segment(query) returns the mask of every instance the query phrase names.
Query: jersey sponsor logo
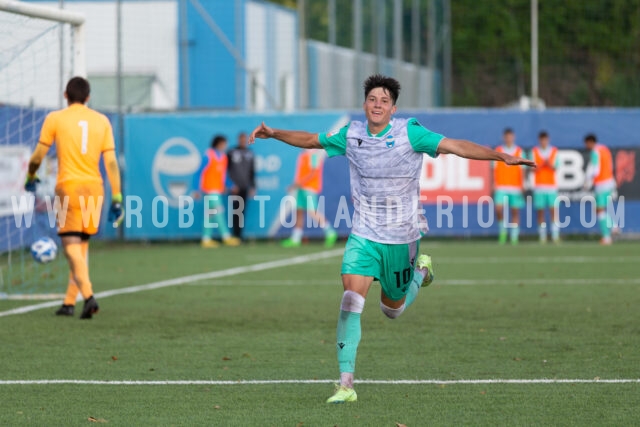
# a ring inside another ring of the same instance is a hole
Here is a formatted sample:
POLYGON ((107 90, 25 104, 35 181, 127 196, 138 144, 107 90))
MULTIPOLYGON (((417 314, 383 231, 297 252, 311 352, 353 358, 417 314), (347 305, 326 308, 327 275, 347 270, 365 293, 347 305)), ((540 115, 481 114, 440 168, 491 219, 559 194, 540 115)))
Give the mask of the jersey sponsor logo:
POLYGON ((388 134, 385 141, 387 148, 393 148, 395 144, 395 140, 393 136, 388 134))

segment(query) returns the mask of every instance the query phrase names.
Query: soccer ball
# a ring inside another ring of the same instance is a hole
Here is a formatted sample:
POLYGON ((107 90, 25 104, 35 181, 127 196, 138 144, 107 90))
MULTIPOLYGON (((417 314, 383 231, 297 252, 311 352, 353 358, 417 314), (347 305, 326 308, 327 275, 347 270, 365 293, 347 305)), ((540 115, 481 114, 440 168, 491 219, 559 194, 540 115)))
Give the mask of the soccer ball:
POLYGON ((56 258, 57 252, 57 246, 54 240, 49 237, 42 237, 35 241, 31 246, 31 253, 34 260, 40 263, 48 263, 52 261, 56 258))

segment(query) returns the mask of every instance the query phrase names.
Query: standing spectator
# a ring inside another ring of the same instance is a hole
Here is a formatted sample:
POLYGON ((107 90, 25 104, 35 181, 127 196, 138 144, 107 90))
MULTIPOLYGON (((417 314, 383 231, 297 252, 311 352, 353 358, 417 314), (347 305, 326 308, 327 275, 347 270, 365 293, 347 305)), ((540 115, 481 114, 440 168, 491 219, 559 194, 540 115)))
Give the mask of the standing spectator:
POLYGON ((233 184, 230 193, 236 197, 232 203, 232 208, 234 212, 240 211, 240 215, 234 215, 232 222, 232 235, 241 240, 244 220, 248 200, 255 194, 255 172, 254 153, 248 147, 246 133, 242 132, 238 136, 238 145, 228 152, 228 171, 229 177, 233 184))
POLYGON ((322 213, 318 211, 318 201, 319 195, 322 189, 322 184, 324 160, 324 153, 319 150, 309 149, 303 151, 298 157, 295 174, 294 183, 289 187, 289 191, 296 190, 296 220, 294 228, 290 237, 281 242, 282 247, 297 247, 301 245, 304 225, 305 213, 308 212, 311 217, 315 219, 324 231, 325 237, 325 247, 333 247, 337 239, 337 233, 331 226, 322 213))
POLYGON ((224 205, 221 201, 226 189, 228 159, 225 152, 227 147, 227 138, 221 135, 217 135, 212 139, 211 148, 207 149, 203 157, 202 164, 200 170, 196 176, 198 180, 197 187, 200 192, 204 195, 204 202, 206 206, 201 244, 203 248, 213 248, 218 246, 218 243, 212 239, 213 229, 218 228, 224 244, 230 246, 238 246, 241 242, 236 238, 231 236, 226 221, 224 213, 224 205), (213 214, 215 222, 211 223, 209 217, 209 213, 213 214))
POLYGON ((605 145, 598 143, 595 134, 588 134, 584 140, 585 145, 590 153, 590 160, 587 169, 584 188, 589 189, 593 186, 595 195, 597 216, 601 232, 601 245, 612 245, 611 230, 611 220, 606 211, 608 202, 612 199, 614 190, 616 190, 616 183, 613 172, 613 162, 610 150, 605 145))
MULTIPOLYGON (((510 221, 516 225, 510 229, 511 244, 517 244, 519 237, 519 210, 525 206, 523 194, 524 184, 524 170, 521 166, 513 165, 508 165, 503 162, 494 162, 494 200, 499 227, 499 243, 502 244, 506 243, 507 237, 507 231, 503 220, 504 206, 506 205, 510 212, 511 216, 510 221)), ((519 147, 515 145, 515 134, 511 128, 506 128, 503 133, 503 140, 504 144, 496 148, 497 152, 520 158, 523 157, 523 150, 519 147)))
POLYGON ((548 132, 543 131, 539 133, 539 145, 533 148, 531 152, 531 159, 536 163, 536 168, 532 172, 534 177, 533 190, 533 201, 534 207, 537 211, 538 223, 539 239, 541 243, 546 243, 547 239, 547 224, 545 221, 545 209, 549 208, 550 218, 550 225, 552 240, 555 244, 559 242, 559 228, 555 220, 555 204, 558 194, 558 188, 556 178, 556 170, 558 166, 557 148, 550 145, 548 132))

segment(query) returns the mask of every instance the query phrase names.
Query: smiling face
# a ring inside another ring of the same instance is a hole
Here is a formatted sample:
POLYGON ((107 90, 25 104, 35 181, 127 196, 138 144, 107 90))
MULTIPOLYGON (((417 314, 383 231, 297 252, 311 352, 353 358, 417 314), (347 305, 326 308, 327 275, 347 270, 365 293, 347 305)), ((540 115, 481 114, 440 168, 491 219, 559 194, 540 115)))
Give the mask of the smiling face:
POLYGON ((376 87, 367 94, 363 107, 364 112, 367 119, 370 132, 376 134, 383 130, 389 123, 392 115, 396 112, 396 107, 392 98, 388 91, 381 87, 376 87))

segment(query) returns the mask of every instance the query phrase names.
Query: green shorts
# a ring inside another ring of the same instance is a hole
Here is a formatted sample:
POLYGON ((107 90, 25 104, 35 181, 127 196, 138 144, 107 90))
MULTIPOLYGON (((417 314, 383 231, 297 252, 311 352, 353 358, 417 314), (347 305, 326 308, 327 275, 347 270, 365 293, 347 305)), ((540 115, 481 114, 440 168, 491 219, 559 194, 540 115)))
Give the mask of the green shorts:
POLYGON ((522 192, 512 192, 500 190, 496 190, 494 194, 494 201, 495 205, 499 206, 508 205, 509 208, 520 209, 524 208, 525 204, 524 198, 522 192))
POLYGON ((613 191, 611 190, 607 190, 603 191, 595 191, 594 196, 595 194, 596 206, 598 208, 606 208, 608 203, 609 198, 613 196, 613 191))
POLYGON ((298 188, 296 194, 296 208, 304 210, 317 210, 318 202, 318 194, 312 191, 302 189, 298 188))
POLYGON ((552 190, 548 191, 534 191, 533 196, 533 201, 534 209, 541 210, 547 208, 553 208, 558 195, 557 191, 552 190))
POLYGON ((351 234, 347 242, 343 258, 342 274, 352 274, 373 277, 381 283, 382 289, 388 298, 395 301, 401 300, 406 294, 413 279, 415 263, 419 250, 419 240, 408 244, 385 244, 376 242, 351 234))

